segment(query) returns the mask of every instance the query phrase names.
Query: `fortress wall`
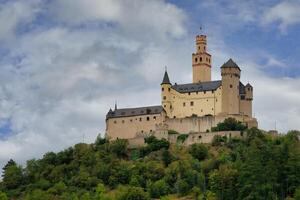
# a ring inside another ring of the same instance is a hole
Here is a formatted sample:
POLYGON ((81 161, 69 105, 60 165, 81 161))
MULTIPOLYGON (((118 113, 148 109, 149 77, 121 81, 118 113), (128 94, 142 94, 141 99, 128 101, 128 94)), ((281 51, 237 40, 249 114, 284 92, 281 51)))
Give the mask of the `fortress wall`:
POLYGON ((128 144, 129 148, 136 148, 141 147, 145 145, 144 139, 145 138, 141 136, 139 137, 128 139, 128 144))
POLYGON ((240 131, 220 131, 222 132, 218 132, 202 133, 195 133, 189 134, 189 136, 184 143, 184 145, 190 145, 196 143, 212 143, 214 136, 218 135, 221 136, 225 136, 228 138, 241 138, 242 136, 240 131))
POLYGON ((162 118, 160 114, 156 114, 154 115, 144 115, 128 117, 115 118, 111 118, 106 121, 106 127, 107 127, 106 131, 106 135, 109 139, 113 140, 118 138, 123 139, 135 138, 136 136, 141 135, 148 134, 154 132, 156 129, 156 125, 160 123, 162 119, 162 118))

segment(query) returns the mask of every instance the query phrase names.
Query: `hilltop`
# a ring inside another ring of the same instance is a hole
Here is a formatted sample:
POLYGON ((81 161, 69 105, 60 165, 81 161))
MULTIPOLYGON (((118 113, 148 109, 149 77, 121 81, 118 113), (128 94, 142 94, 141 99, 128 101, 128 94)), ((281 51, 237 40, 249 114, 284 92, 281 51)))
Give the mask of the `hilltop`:
POLYGON ((154 137, 150 137, 146 139, 147 146, 129 150, 127 140, 108 141, 100 137, 92 144, 81 143, 57 153, 50 152, 45 154, 41 160, 28 160, 26 166, 21 167, 11 159, 3 169, 3 179, 0 185, 0 199, 51 200, 104 200, 115 199, 119 200, 176 199, 206 199, 211 200, 224 199, 250 199, 262 200, 269 199, 300 199, 300 144, 298 131, 291 131, 282 136, 273 136, 265 134, 259 129, 254 128, 244 131, 246 137, 238 138, 215 137, 212 144, 207 145, 201 144, 196 144, 186 147, 182 145, 180 140, 175 144, 170 144, 166 139, 159 140, 154 137))

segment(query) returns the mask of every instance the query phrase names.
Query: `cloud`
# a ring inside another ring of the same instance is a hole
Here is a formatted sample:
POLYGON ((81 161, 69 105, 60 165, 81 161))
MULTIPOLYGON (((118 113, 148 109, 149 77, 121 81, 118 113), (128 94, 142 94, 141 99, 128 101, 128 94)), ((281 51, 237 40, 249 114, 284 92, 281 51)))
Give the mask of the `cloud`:
POLYGON ((22 23, 26 23, 30 22, 38 11, 38 1, 34 1, 30 0, 25 2, 23 1, 8 1, 0 6, 0 41, 10 39, 14 37, 17 26, 21 24, 22 23))
MULTIPOLYGON (((164 69, 165 61, 177 54, 177 41, 185 42, 183 38, 186 32, 184 23, 185 15, 182 10, 171 4, 161 1, 113 1, 80 1, 52 1, 48 4, 41 4, 33 10, 22 10, 22 14, 28 16, 27 25, 33 28, 16 35, 16 31, 24 19, 19 19, 10 30, 11 34, 15 35, 15 42, 9 42, 5 50, 0 48, 0 58, 0 125, 6 121, 10 122, 11 133, 0 139, 0 165, 3 166, 11 157, 21 163, 34 157, 39 157, 47 151, 57 151, 82 141, 93 142, 98 133, 104 133, 105 127, 105 114, 117 99, 121 106, 140 106, 140 96, 147 98, 142 104, 147 105, 160 103, 159 85, 156 81, 161 79, 160 74, 164 69), (37 17, 34 10, 39 10, 39 14, 45 18, 42 24, 37 17), (148 53, 154 49, 165 53, 161 55, 148 53), (148 61, 155 59, 161 60, 155 64, 148 61), (147 81, 144 81, 146 72, 149 72, 147 81), (163 12, 155 16, 157 9, 163 12), (106 23, 117 23, 111 26, 106 23)), ((11 6, 8 2, 7 7, 11 6)))
POLYGON ((263 24, 269 24, 275 22, 279 22, 279 29, 283 32, 285 32, 288 27, 289 26, 300 23, 300 12, 299 14, 300 6, 300 2, 298 1, 286 1, 288 0, 281 2, 274 6, 266 10, 262 19, 263 19, 263 24))
POLYGON ((169 34, 174 37, 179 37, 185 34, 185 30, 182 25, 186 19, 185 13, 180 9, 172 4, 168 3, 163 0, 155 0, 151 1, 143 0, 84 0, 86 1, 78 0, 64 0, 66 1, 55 0, 50 6, 51 11, 57 20, 73 25, 78 25, 89 22, 97 22, 102 21, 108 23, 114 23, 122 27, 131 34, 136 34, 142 32, 150 37, 150 35, 154 33, 163 34, 169 34), (134 30, 132 32, 128 30, 134 30))

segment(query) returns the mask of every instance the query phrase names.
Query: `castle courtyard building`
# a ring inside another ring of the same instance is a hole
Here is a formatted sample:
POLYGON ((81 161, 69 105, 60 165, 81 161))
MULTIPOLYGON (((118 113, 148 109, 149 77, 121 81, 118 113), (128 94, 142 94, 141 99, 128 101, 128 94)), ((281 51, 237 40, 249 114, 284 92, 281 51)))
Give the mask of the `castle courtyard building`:
POLYGON ((192 54, 192 66, 193 76, 192 83, 182 84, 172 84, 166 70, 161 83, 161 105, 145 107, 117 109, 117 107, 113 110, 110 109, 106 116, 106 137, 113 140, 118 138, 129 139, 139 137, 144 137, 150 134, 155 134, 168 130, 174 130, 183 133, 195 133, 206 132, 228 117, 232 117, 244 123, 249 127, 257 127, 257 121, 252 115, 253 88, 249 83, 245 85, 240 81, 241 73, 240 68, 231 58, 221 66, 221 80, 211 80, 212 57, 207 51, 207 37, 199 34, 196 38, 196 52, 192 54))

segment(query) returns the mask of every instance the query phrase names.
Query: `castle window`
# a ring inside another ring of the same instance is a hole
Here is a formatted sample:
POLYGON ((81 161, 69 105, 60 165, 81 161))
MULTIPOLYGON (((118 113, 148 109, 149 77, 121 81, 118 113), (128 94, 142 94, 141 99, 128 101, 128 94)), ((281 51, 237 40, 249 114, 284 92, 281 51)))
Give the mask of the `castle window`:
POLYGON ((203 109, 201 109, 201 112, 203 112, 203 109))
POLYGON ((139 118, 139 121, 142 121, 142 118, 139 118))
POLYGON ((198 96, 198 91, 196 93, 198 96))
POLYGON ((214 110, 214 108, 211 109, 214 110))
POLYGON ((248 88, 248 91, 250 91, 250 88, 248 88))
POLYGON ((201 135, 197 137, 200 139, 203 137, 201 135))
POLYGON ((162 91, 164 91, 164 88, 162 88, 162 91))
POLYGON ((193 106, 194 104, 194 102, 192 100, 190 103, 190 106, 193 106))
POLYGON ((166 100, 166 96, 163 96, 163 99, 166 100))
POLYGON ((151 120, 149 119, 151 118, 147 117, 147 121, 151 120))
POLYGON ((141 133, 145 132, 143 131, 142 129, 141 133))
POLYGON ((216 103, 218 100, 219 99, 216 99, 216 103))
POLYGON ((202 57, 200 57, 200 63, 202 61, 202 57))
POLYGON ((206 94, 206 91, 204 91, 204 94, 206 94))
POLYGON ((130 119, 130 123, 131 122, 134 120, 130 119))
POLYGON ((166 108, 166 105, 164 105, 164 108, 166 108))
POLYGON ((183 101, 183 107, 187 106, 186 105, 185 101, 184 103, 183 101))
POLYGON ((215 91, 212 91, 212 95, 214 92, 215 91))
POLYGON ((125 123, 124 119, 123 121, 122 119, 122 123, 125 123))
POLYGON ((245 100, 245 96, 243 95, 241 95, 241 100, 245 100))
POLYGON ((189 91, 188 95, 192 94, 190 93, 189 91))
POLYGON ((152 133, 152 130, 150 130, 150 133, 152 133))
POLYGON ((199 59, 195 58, 195 62, 199 61, 197 60, 199 59))
POLYGON ((230 88, 232 88, 234 86, 230 84, 230 88))
POLYGON ((171 89, 169 87, 168 89, 169 93, 171 89))
POLYGON ((172 105, 170 105, 170 109, 172 109, 172 105))
POLYGON ((114 124, 117 124, 117 121, 114 121, 114 124))
POLYGON ((153 119, 156 120, 156 116, 154 116, 153 119))
POLYGON ((207 63, 208 62, 208 58, 206 58, 207 63))

